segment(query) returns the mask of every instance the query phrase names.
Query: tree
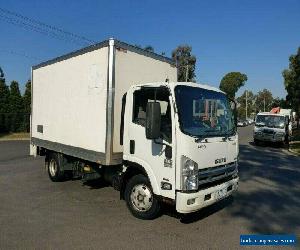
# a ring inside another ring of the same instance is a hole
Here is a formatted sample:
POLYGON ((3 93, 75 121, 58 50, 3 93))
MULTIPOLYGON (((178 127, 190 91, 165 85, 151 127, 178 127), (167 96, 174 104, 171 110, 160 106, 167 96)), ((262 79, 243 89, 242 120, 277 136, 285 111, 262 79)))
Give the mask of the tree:
POLYGON ((178 80, 179 82, 186 81, 195 81, 195 76, 196 78, 195 71, 196 58, 195 56, 191 54, 192 50, 192 47, 187 45, 179 45, 172 53, 172 57, 173 59, 176 63, 178 71, 178 80))
POLYGON ((256 106, 258 111, 263 112, 268 112, 272 109, 273 99, 272 93, 268 90, 267 89, 263 89, 263 90, 258 92, 256 99, 256 106))
POLYGON ((9 89, 7 85, 5 83, 4 73, 1 67, 0 68, 0 133, 7 132, 9 131, 8 112, 9 112, 9 89))
POLYGON ((154 52, 154 48, 150 45, 147 46, 143 49, 150 52, 154 52))
POLYGON ((300 47, 299 47, 296 55, 291 55, 289 59, 289 69, 285 69, 283 72, 284 82, 285 88, 288 94, 287 94, 286 98, 287 102, 291 105, 294 110, 299 114, 300 110, 300 47))
POLYGON ((23 96, 24 113, 24 117, 23 126, 25 131, 29 132, 30 128, 30 122, 31 104, 31 82, 32 81, 28 80, 25 86, 25 92, 23 96))
POLYGON ((235 99, 235 95, 239 88, 245 85, 245 83, 248 79, 246 74, 243 74, 239 72, 229 72, 231 73, 227 73, 222 79, 220 83, 220 87, 219 88, 227 94, 229 98, 235 99))
POLYGON ((5 83, 4 73, 1 67, 0 68, 0 81, 4 81, 5 83))
POLYGON ((283 108, 291 108, 290 106, 285 99, 277 97, 275 99, 274 97, 272 104, 272 108, 278 107, 283 108))
POLYGON ((10 85, 9 105, 9 110, 11 115, 10 124, 10 131, 14 132, 23 130, 22 126, 24 117, 23 118, 24 113, 24 109, 22 97, 19 89, 19 85, 17 81, 12 81, 10 85))
POLYGON ((243 94, 239 97, 236 99, 238 104, 237 110, 239 119, 240 118, 244 118, 243 119, 250 117, 251 117, 251 114, 256 113, 256 108, 255 101, 256 97, 253 93, 252 91, 245 90, 243 94), (246 116, 246 98, 247 100, 247 117, 246 116), (247 95, 247 98, 246 97, 247 95))

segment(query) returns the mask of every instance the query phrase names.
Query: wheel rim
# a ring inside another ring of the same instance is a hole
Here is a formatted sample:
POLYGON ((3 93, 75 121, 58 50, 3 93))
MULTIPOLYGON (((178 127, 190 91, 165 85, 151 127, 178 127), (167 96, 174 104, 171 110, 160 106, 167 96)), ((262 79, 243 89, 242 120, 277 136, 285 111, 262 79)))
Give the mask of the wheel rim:
POLYGON ((51 176, 55 176, 57 171, 57 165, 55 160, 53 159, 52 158, 49 164, 49 171, 51 176))
POLYGON ((153 202, 153 198, 151 190, 144 184, 139 184, 135 186, 134 186, 131 192, 130 199, 134 209, 138 211, 146 212, 147 211, 151 208, 153 202))

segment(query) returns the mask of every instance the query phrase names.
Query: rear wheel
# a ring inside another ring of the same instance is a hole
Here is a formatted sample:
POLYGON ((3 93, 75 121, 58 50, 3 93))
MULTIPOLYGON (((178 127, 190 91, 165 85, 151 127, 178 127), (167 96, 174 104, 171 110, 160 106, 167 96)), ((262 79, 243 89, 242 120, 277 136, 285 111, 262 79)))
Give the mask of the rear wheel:
POLYGON ((62 181, 64 178, 64 171, 62 171, 60 164, 60 162, 57 154, 56 153, 53 153, 49 154, 48 158, 46 161, 47 168, 48 174, 50 179, 54 182, 62 181))
POLYGON ((125 199, 128 207, 130 211, 135 217, 146 220, 154 219, 159 215, 160 211, 160 203, 154 195, 149 180, 145 176, 140 174, 132 177, 128 182, 125 189, 125 199))

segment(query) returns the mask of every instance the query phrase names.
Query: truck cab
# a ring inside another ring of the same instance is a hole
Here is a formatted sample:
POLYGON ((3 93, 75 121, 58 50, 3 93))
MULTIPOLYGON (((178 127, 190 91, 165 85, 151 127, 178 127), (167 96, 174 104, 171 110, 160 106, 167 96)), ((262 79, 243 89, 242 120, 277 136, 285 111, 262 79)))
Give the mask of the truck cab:
POLYGON ((121 132, 123 146, 124 172, 128 166, 138 166, 144 171, 146 178, 150 182, 137 181, 125 194, 128 206, 132 213, 138 217, 152 217, 157 209, 153 209, 157 204, 156 200, 168 201, 176 206, 176 210, 181 213, 189 213, 200 209, 228 196, 238 188, 238 138, 236 126, 234 107, 224 93, 215 88, 200 84, 180 82, 176 83, 157 83, 132 86, 124 97, 122 120, 124 125, 121 132))
POLYGON ((284 114, 277 114, 266 112, 262 112, 257 114, 255 121, 254 132, 253 130, 254 143, 257 144, 261 142, 283 143, 289 141, 289 117, 284 114))

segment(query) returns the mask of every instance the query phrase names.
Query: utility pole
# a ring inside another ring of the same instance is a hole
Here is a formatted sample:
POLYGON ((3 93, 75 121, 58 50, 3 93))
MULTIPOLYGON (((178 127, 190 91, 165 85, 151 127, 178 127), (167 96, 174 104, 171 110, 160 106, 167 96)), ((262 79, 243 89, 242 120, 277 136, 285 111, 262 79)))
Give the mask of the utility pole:
POLYGON ((247 90, 245 91, 246 97, 246 110, 245 108, 246 114, 246 121, 248 116, 247 112, 248 98, 248 91, 247 90))
POLYGON ((264 95, 264 113, 265 111, 265 93, 264 95))

